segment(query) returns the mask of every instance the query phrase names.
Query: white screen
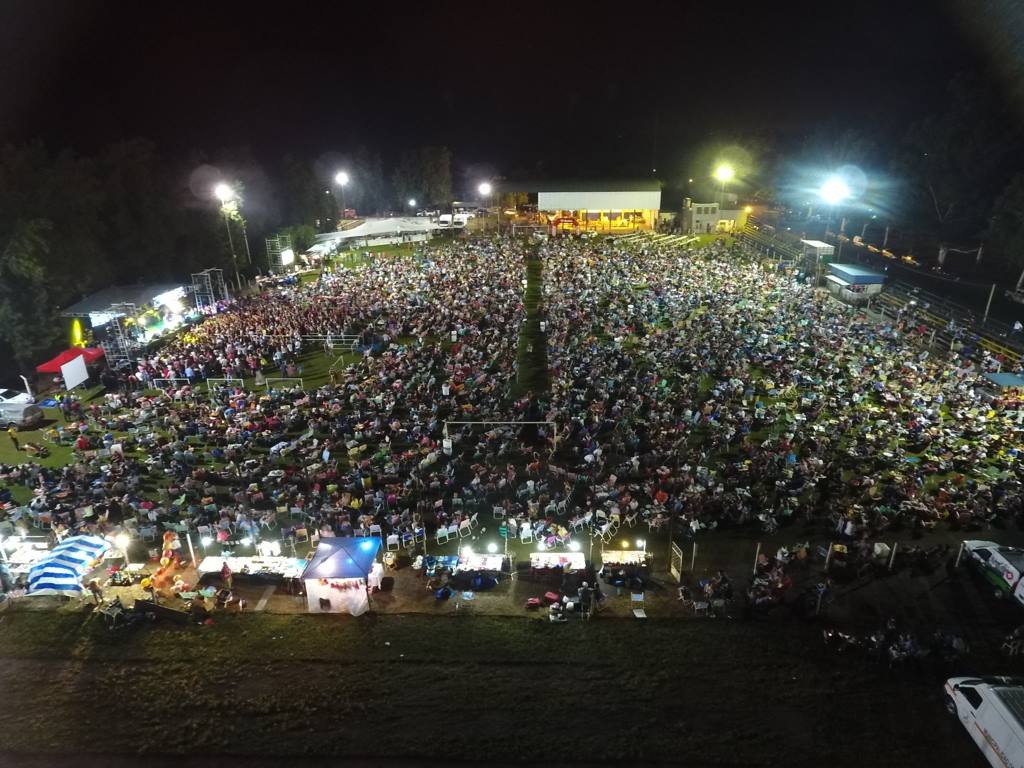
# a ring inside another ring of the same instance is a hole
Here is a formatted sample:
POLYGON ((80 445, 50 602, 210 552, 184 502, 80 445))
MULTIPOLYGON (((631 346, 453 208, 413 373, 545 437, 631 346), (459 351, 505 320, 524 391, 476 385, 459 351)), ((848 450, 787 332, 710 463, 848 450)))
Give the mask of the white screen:
POLYGON ((87 380, 89 376, 87 370, 84 356, 81 355, 61 366, 61 371, 68 391, 87 380))

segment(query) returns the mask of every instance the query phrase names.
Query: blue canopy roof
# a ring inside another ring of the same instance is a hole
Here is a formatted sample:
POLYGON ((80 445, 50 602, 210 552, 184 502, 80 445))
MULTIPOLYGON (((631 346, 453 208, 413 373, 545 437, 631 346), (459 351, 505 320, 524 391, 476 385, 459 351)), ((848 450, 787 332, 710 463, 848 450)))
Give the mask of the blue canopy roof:
POLYGON ((856 285, 879 284, 884 283, 886 278, 884 274, 860 267, 856 265, 843 263, 834 263, 829 265, 830 274, 835 275, 850 284, 856 285))
POLYGON ((30 568, 28 576, 28 593, 38 595, 79 593, 84 590, 81 581, 89 572, 91 563, 102 555, 111 546, 104 538, 83 535, 68 538, 54 548, 30 568))
POLYGON ((988 373, 984 374, 985 378, 991 381, 1001 388, 1024 388, 1024 377, 1011 373, 999 372, 1001 373, 988 373))
POLYGON ((313 556, 303 573, 302 579, 332 578, 336 579, 357 578, 366 578, 372 568, 381 543, 379 537, 337 537, 321 539, 313 556))

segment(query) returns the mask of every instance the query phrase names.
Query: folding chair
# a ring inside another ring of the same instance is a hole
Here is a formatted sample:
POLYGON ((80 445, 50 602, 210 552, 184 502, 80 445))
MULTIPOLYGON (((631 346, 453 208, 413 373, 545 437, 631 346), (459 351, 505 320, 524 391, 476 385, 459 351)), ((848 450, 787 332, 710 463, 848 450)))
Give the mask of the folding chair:
POLYGON ((52 517, 50 513, 40 513, 36 519, 35 527, 45 529, 50 529, 52 526, 52 517))
POLYGON ((710 606, 708 601, 696 601, 693 603, 694 615, 697 616, 708 616, 710 606))
POLYGON ((631 600, 632 612, 635 617, 639 619, 646 619, 647 617, 645 610, 645 593, 641 592, 642 593, 631 593, 631 600))
POLYGON ((449 541, 449 536, 448 529, 446 526, 442 526, 437 529, 436 534, 436 543, 440 545, 449 541))
POLYGON ((449 525, 447 530, 449 538, 461 538, 460 533, 460 525, 456 524, 451 524, 453 525, 449 525))
POLYGON ((459 538, 464 538, 468 536, 472 535, 472 528, 471 521, 467 519, 463 519, 458 526, 457 531, 459 538))
POLYGON ((506 519, 506 513, 504 508, 499 506, 493 506, 492 509, 492 514, 495 521, 500 521, 506 519))
POLYGON ((391 534, 386 537, 386 547, 388 551, 397 551, 400 547, 400 542, 398 534, 391 534))
POLYGON ((418 543, 425 542, 426 536, 425 527, 419 527, 414 530, 413 534, 413 538, 414 542, 418 543))
POLYGON ((636 521, 637 523, 638 513, 634 512, 626 516, 625 521, 626 525, 630 528, 636 527, 636 521))
POLYGON ((309 541, 309 536, 308 532, 306 528, 298 528, 294 530, 295 543, 304 543, 309 541))
POLYGON ((369 533, 371 536, 375 535, 381 537, 383 536, 381 526, 378 524, 371 524, 369 527, 369 533))
POLYGON ((401 534, 402 545, 406 548, 412 550, 415 546, 415 541, 413 533, 409 531, 406 531, 401 534))
POLYGON ((532 526, 528 523, 521 526, 519 538, 521 543, 532 543, 534 540, 534 535, 532 526))
POLYGON ((314 528, 310 534, 309 539, 311 546, 315 547, 319 542, 321 537, 319 531, 314 528))
POLYGON ((155 526, 146 526, 139 529, 139 532, 144 542, 152 542, 156 540, 157 536, 157 530, 155 526))
POLYGON ((202 537, 213 537, 212 528, 208 525, 198 525, 197 530, 198 534, 202 537))
POLYGON ((289 511, 289 517, 304 517, 305 515, 304 509, 300 507, 291 507, 289 511))
POLYGON ((570 521, 569 526, 571 530, 575 532, 579 532, 582 528, 584 524, 585 519, 581 516, 570 521))
POLYGON ((479 526, 478 513, 475 511, 469 519, 470 528, 473 529, 477 528, 479 526))

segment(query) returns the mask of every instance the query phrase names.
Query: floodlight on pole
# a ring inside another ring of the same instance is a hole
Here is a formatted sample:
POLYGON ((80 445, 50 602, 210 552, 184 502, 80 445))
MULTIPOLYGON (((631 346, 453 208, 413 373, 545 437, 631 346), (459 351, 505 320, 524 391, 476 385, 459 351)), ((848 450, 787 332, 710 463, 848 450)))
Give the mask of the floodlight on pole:
POLYGON ((721 163, 714 169, 714 178, 723 184, 732 180, 735 176, 735 170, 729 163, 721 163))
POLYGON ((415 208, 416 204, 416 200, 414 198, 410 198, 408 201, 408 206, 411 208, 415 208))
POLYGON ((339 170, 334 177, 334 182, 340 187, 340 196, 341 218, 343 219, 347 218, 346 213, 345 196, 345 188, 350 180, 349 174, 343 170, 339 170))
POLYGON ((822 185, 819 191, 819 195, 828 205, 833 206, 837 205, 842 202, 850 196, 851 191, 847 183, 840 176, 830 176, 822 185))
POLYGON ((483 182, 479 184, 478 189, 479 194, 484 197, 489 197, 492 192, 492 185, 488 182, 483 182))
POLYGON ((719 208, 724 208, 725 202, 725 189, 727 182, 731 181, 735 176, 735 170, 729 163, 720 163, 714 170, 713 174, 714 178, 720 182, 721 186, 721 195, 719 203, 719 208))
POLYGON ((225 225, 227 232, 236 280, 236 285, 239 292, 241 291, 242 287, 240 276, 230 223, 231 213, 231 208, 236 208, 236 206, 228 206, 236 199, 236 194, 234 188, 229 184, 225 182, 221 182, 216 184, 213 190, 214 194, 221 203, 221 211, 224 217, 225 225))
POLYGON ((214 194, 220 201, 223 204, 227 203, 235 198, 235 193, 232 187, 228 184, 224 182, 216 184, 213 190, 214 194))

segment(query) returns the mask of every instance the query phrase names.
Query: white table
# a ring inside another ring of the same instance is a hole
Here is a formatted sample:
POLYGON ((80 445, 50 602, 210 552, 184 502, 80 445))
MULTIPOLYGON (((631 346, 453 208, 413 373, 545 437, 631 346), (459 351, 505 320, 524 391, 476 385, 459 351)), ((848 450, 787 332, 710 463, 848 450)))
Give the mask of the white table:
POLYGON ((504 559, 504 556, 499 554, 474 554, 461 556, 456 571, 501 571, 504 559))
POLYGON ((567 570, 584 570, 586 566, 585 561, 585 557, 582 552, 556 553, 547 552, 543 553, 535 552, 530 554, 530 560, 531 568, 538 569, 561 567, 567 570))
POLYGON ((606 550, 601 555, 603 565, 646 565, 648 556, 645 552, 636 550, 606 550))
POLYGON ((200 575, 211 573, 220 573, 225 561, 233 574, 240 574, 246 567, 251 575, 264 570, 280 575, 285 578, 300 578, 307 564, 304 559, 285 557, 222 557, 212 556, 202 559, 197 569, 200 575))

